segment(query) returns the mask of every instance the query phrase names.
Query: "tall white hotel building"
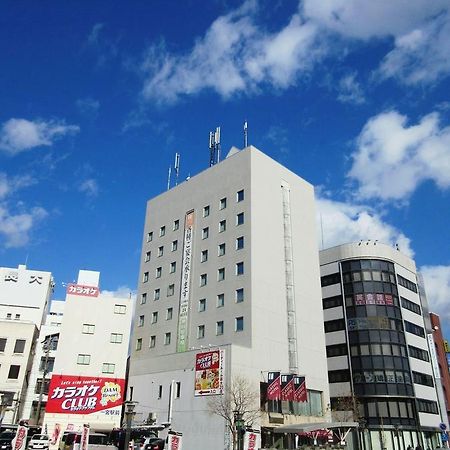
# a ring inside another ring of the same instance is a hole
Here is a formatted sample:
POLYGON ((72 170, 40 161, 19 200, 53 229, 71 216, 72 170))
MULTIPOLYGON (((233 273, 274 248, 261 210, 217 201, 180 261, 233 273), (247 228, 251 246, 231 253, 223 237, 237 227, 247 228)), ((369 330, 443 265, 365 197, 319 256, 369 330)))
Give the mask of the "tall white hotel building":
POLYGON ((223 419, 211 413, 208 407, 209 397, 196 382, 196 354, 220 350, 221 365, 220 382, 226 390, 235 375, 244 376, 258 393, 267 382, 268 372, 296 373, 306 378, 309 402, 303 405, 301 415, 288 414, 284 411, 269 413, 264 398, 256 400, 265 410, 252 426, 261 430, 263 442, 269 442, 274 426, 329 420, 329 397, 315 217, 314 193, 311 185, 250 145, 241 151, 233 148, 226 159, 149 201, 147 206, 136 311, 133 334, 128 396, 137 401, 135 423, 142 423, 152 416, 159 422, 170 422, 172 429, 183 432, 183 450, 229 448, 231 438, 223 419))

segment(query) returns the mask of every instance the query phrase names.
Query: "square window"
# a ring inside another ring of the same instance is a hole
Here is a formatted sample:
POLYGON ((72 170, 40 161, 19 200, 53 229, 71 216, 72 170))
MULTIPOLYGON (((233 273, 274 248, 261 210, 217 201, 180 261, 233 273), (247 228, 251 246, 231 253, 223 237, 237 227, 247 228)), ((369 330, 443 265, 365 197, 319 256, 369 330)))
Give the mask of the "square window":
POLYGON ((173 223, 173 231, 175 231, 179 229, 179 220, 175 220, 173 223))
POLYGON ((203 217, 208 217, 210 213, 210 206, 208 205, 203 208, 203 217))
POLYGON ((218 250, 218 256, 222 256, 225 255, 226 246, 225 243, 221 243, 220 245, 219 243, 218 250))
POLYGON ((160 278, 162 275, 162 267, 159 267, 157 268, 156 269, 155 277, 157 278, 160 278))
POLYGON ((244 301, 244 289, 242 288, 240 288, 236 290, 236 302, 239 303, 244 301))
POLYGON ((242 212, 238 214, 237 213, 236 220, 236 225, 240 225, 244 224, 244 213, 242 212))
POLYGON ((170 265, 170 273, 174 273, 176 270, 176 262, 172 262, 170 265))
POLYGON ((151 242, 153 239, 153 232, 148 232, 147 235, 147 242, 151 242))
POLYGON ((160 229, 159 236, 161 237, 165 235, 165 226, 161 226, 160 229))
POLYGON ((205 286, 207 283, 207 274, 204 274, 200 275, 200 286, 205 286))
POLYGON ((150 348, 154 348, 156 345, 156 337, 157 336, 153 335, 151 336, 150 337, 150 341, 149 346, 150 348))
POLYGON ((15 320, 19 320, 20 318, 20 314, 15 314, 15 320))
POLYGON ((114 309, 114 313, 117 314, 125 314, 126 312, 126 305, 116 304, 115 303, 114 309))
POLYGON ((0 338, 0 352, 4 352, 5 351, 7 339, 5 338, 0 338))
POLYGON ((82 330, 82 334, 94 334, 95 329, 95 325, 91 324, 83 324, 82 330))
POLYGON ((206 299, 204 298, 205 299, 200 299, 199 302, 199 306, 198 308, 199 312, 202 312, 206 310, 206 299))
POLYGON ((224 331, 224 322, 222 321, 218 321, 216 324, 216 335, 223 335, 224 331))
POLYGON ((159 248, 158 246, 158 257, 162 257, 164 252, 164 246, 160 246, 159 248))
POLYGON ((160 289, 158 288, 154 290, 154 297, 153 295, 154 300, 159 300, 160 298, 160 289))
POLYGON ((26 340, 22 339, 16 339, 14 349, 14 353, 24 353, 25 345, 26 344, 26 340))
POLYGON ((164 343, 165 345, 169 345, 171 342, 171 334, 170 332, 166 332, 165 334, 165 338, 164 343))
POLYGON ((8 379, 18 379, 20 370, 20 365, 10 365, 8 376, 8 379))
POLYGON ((224 305, 224 294, 222 293, 217 295, 217 307, 223 307, 224 305))
POLYGON ((158 312, 156 311, 152 313, 152 318, 151 322, 152 324, 157 323, 158 319, 158 312))
POLYGON ((219 268, 218 271, 218 281, 223 281, 225 278, 225 268, 219 268))
POLYGON ((236 239, 236 250, 239 250, 244 248, 244 238, 245 237, 241 236, 236 239))
POLYGON ((172 249, 172 251, 176 251, 177 250, 177 246, 178 242, 179 241, 175 240, 172 243, 171 251, 172 249))
POLYGON ((167 297, 175 295, 174 294, 174 290, 175 286, 176 285, 172 284, 168 286, 167 291, 167 297))
POLYGON ((244 319, 241 315, 241 317, 236 317, 235 322, 235 328, 236 332, 238 332, 243 331, 244 327, 244 319))
POLYGON ((237 192, 237 194, 236 198, 237 202, 240 202, 244 200, 244 190, 241 190, 237 192))
POLYGON ((226 220, 223 220, 219 222, 219 232, 224 232, 226 229, 226 220))
POLYGON ((208 259, 208 250, 202 250, 201 253, 201 262, 206 262, 208 259))
POLYGON ((147 300, 147 293, 143 293, 142 295, 141 293, 141 299, 140 304, 146 304, 147 300))
POLYGON ((148 282, 149 278, 149 272, 144 272, 143 277, 143 283, 144 283, 148 282))
POLYGON ((115 370, 115 364, 111 363, 103 363, 102 368, 102 373, 113 374, 115 370))
POLYGON ((173 316, 173 308, 171 307, 169 308, 167 308, 166 315, 166 320, 172 320, 173 316))
POLYGON ((145 255, 145 262, 146 262, 150 261, 151 257, 151 251, 147 251, 145 255))
POLYGON ((86 354, 78 354, 77 360, 77 364, 82 365, 89 365, 90 363, 90 355, 86 354))
POLYGON ((206 227, 202 229, 202 239, 207 239, 209 235, 209 227, 206 227))
POLYGON ((111 333, 110 340, 111 343, 122 343, 123 339, 123 334, 117 333, 111 333))
POLYGON ((204 338, 205 336, 205 325, 199 325, 197 329, 197 338, 200 339, 204 338))
POLYGON ((222 210, 226 208, 227 201, 226 197, 221 199, 220 200, 219 205, 219 209, 222 210))
POLYGON ((244 262, 238 262, 236 265, 236 275, 243 275, 244 273, 244 262))
POLYGON ((138 327, 140 327, 144 326, 144 322, 145 318, 144 315, 141 315, 139 316, 138 327))

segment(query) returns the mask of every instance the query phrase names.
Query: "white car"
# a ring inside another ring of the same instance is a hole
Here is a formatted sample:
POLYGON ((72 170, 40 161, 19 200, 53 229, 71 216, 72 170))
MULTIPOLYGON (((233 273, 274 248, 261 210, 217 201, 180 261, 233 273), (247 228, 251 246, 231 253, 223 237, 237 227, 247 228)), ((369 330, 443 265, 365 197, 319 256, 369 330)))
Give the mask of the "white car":
POLYGON ((29 450, 48 450, 49 446, 50 440, 49 436, 44 434, 35 434, 35 436, 34 434, 29 442, 28 447, 29 450))

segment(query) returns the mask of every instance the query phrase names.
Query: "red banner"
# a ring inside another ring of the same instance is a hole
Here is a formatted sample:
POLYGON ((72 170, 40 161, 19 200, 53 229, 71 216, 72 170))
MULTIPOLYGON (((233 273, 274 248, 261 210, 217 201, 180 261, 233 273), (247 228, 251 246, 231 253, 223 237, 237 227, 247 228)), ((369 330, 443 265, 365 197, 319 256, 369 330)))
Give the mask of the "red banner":
POLYGON ((291 375, 282 375, 281 378, 281 400, 284 401, 292 401, 294 398, 294 375, 290 374, 291 375))
POLYGON ((195 367, 195 396, 222 394, 223 390, 223 378, 224 356, 224 352, 220 350, 215 350, 196 354, 195 367))
POLYGON ((300 377, 296 376, 294 379, 295 392, 294 393, 294 401, 297 402, 306 402, 307 400, 307 395, 306 382, 305 377, 300 377))
POLYGON ((266 396, 267 400, 279 400, 281 395, 280 372, 269 372, 268 377, 268 383, 267 394, 266 396))
POLYGON ((86 377, 66 375, 53 375, 50 384, 46 412, 55 413, 89 414, 119 406, 123 403, 125 379, 86 377))
POLYGON ((75 295, 94 297, 98 297, 99 293, 99 288, 94 286, 89 286, 74 284, 69 284, 68 286, 67 284, 66 294, 75 295))

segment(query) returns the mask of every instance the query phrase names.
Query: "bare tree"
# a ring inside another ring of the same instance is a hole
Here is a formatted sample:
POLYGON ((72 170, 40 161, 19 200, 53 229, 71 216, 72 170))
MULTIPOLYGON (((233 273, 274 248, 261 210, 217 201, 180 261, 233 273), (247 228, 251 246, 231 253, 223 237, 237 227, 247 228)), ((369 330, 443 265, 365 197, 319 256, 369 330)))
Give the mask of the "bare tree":
MULTIPOLYGON (((235 415, 240 415, 246 425, 251 427, 256 420, 260 416, 259 401, 259 387, 254 386, 249 379, 242 375, 235 375, 232 379, 230 385, 225 387, 223 395, 218 395, 210 398, 208 402, 208 407, 210 412, 225 419, 227 426, 229 430, 235 438, 235 430, 234 423, 235 415)), ((235 444, 235 439, 232 440, 235 444)))
POLYGON ((356 396, 351 393, 347 395, 342 396, 336 398, 332 412, 333 419, 342 422, 348 422, 350 421, 359 422, 363 417, 361 413, 362 406, 357 396, 356 396))

